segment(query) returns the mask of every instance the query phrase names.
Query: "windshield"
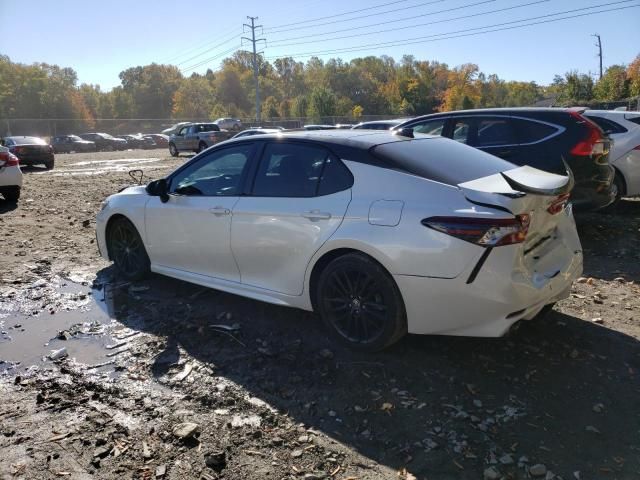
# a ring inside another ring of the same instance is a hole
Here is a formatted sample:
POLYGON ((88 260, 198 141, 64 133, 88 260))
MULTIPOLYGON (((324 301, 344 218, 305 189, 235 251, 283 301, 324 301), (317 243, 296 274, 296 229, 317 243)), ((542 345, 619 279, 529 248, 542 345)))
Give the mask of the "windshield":
POLYGON ((109 139, 114 139, 114 137, 109 134, 103 133, 99 134, 104 138, 109 139))
POLYGON ((75 135, 70 135, 68 138, 74 141, 81 141, 83 140, 79 137, 75 135))

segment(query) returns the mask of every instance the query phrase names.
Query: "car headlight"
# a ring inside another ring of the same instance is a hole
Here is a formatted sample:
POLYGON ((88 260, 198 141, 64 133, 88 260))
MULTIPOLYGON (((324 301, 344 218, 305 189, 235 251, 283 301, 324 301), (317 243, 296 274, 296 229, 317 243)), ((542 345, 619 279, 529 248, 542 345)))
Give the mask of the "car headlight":
POLYGON ((103 201, 102 202, 100 206, 100 211, 101 211, 105 210, 108 206, 109 204, 109 200, 107 199, 103 201))

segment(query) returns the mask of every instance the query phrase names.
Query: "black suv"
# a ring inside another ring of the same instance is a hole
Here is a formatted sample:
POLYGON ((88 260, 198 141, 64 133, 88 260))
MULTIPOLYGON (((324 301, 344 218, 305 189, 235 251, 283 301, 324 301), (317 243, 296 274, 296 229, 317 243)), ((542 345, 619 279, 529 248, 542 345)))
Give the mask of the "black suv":
POLYGON ((610 140, 597 125, 582 115, 580 109, 546 108, 494 108, 440 113, 415 118, 396 126, 394 130, 411 128, 414 132, 444 136, 480 149, 517 165, 528 165, 554 173, 566 175, 565 162, 570 168, 575 178, 575 186, 571 195, 572 202, 576 210, 590 210, 602 208, 612 203, 616 195, 616 188, 612 181, 614 172, 608 161, 610 140))

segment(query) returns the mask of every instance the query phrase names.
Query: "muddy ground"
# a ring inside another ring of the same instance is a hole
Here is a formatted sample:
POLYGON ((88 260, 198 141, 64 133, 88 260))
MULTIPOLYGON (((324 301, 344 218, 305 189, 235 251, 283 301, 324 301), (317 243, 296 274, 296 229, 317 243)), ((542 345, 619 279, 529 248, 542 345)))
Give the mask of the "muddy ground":
POLYGON ((409 336, 391 349, 379 354, 357 354, 331 342, 319 322, 309 313, 269 305, 157 276, 133 285, 117 278, 108 263, 98 257, 94 237, 94 217, 102 199, 130 182, 125 170, 143 167, 148 178, 158 178, 187 158, 172 159, 164 150, 58 155, 55 170, 26 169, 23 196, 17 206, 0 201, 0 478, 337 479, 640 479, 640 201, 623 201, 615 214, 589 214, 578 218, 586 258, 584 278, 575 284, 571 298, 560 303, 546 319, 523 323, 518 330, 499 340, 409 336), (64 347, 68 355, 54 361, 46 357, 64 347))

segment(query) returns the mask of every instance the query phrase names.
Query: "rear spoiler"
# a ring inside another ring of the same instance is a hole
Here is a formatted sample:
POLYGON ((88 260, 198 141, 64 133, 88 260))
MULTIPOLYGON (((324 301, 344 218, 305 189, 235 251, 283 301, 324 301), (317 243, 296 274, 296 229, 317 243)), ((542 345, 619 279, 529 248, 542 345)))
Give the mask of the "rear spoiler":
POLYGON ((564 160, 563 161, 567 176, 552 174, 537 169, 529 166, 525 166, 503 172, 500 174, 513 190, 525 193, 529 193, 547 196, 556 196, 568 193, 572 190, 575 183, 575 179, 571 170, 564 160))

